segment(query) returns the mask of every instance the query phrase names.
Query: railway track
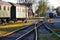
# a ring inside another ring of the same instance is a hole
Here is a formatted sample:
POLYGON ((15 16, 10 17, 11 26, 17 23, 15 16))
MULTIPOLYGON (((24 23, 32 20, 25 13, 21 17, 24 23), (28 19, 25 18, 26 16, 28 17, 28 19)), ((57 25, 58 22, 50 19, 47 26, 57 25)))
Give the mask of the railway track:
POLYGON ((35 33, 37 33, 36 29, 37 31, 38 26, 42 25, 44 22, 37 22, 39 23, 35 24, 35 27, 31 30, 26 33, 15 40, 37 40, 37 34, 35 33))
MULTIPOLYGON (((0 40, 19 40, 20 39, 20 40, 23 39, 26 35, 30 35, 31 34, 31 35, 35 35, 35 25, 34 24, 23 29, 22 29, 13 33, 13 34, 10 34, 11 35, 5 36, 5 37, 0 37, 0 40)), ((38 25, 38 22, 37 25, 38 25)), ((34 36, 35 39, 35 36, 34 36)), ((40 22, 39 22, 40 23, 40 22)), ((40 24, 39 25, 40 25, 40 24)))
POLYGON ((9 36, 2 37, 2 40, 14 40, 21 36, 27 32, 33 29, 34 27, 34 25, 30 25, 32 26, 29 26, 23 29, 17 31, 12 34, 8 35, 9 36))
POLYGON ((35 24, 35 28, 29 32, 25 35, 16 39, 17 40, 40 40, 39 35, 40 34, 49 34, 53 32, 49 29, 47 28, 46 28, 44 23, 42 24, 38 23, 41 24, 36 26, 35 24))
POLYGON ((47 28, 53 32, 54 34, 55 32, 55 34, 59 39, 60 37, 60 36, 57 31, 56 33, 51 27, 48 22, 47 24, 46 24, 44 24, 46 27, 47 28), (48 28, 48 26, 49 26, 49 27, 48 28))
POLYGON ((44 22, 44 24, 39 27, 37 33, 38 31, 38 40, 58 40, 56 39, 60 40, 60 36, 51 28, 50 24, 46 24, 48 23, 45 24, 44 22))
MULTIPOLYGON (((0 40, 44 40, 45 38, 41 38, 41 35, 51 34, 53 32, 53 30, 51 30, 51 28, 43 22, 39 22, 37 24, 34 24, 26 28, 22 29, 12 34, 5 37, 2 37, 0 40), (40 34, 42 34, 40 35, 40 34)), ((47 39, 47 38, 46 39, 47 39)))
POLYGON ((50 29, 49 31, 48 27, 47 29, 44 24, 46 23, 43 24, 39 26, 38 25, 37 32, 37 40, 43 40, 45 38, 41 38, 40 34, 44 35, 42 34, 48 34, 52 33, 50 29))

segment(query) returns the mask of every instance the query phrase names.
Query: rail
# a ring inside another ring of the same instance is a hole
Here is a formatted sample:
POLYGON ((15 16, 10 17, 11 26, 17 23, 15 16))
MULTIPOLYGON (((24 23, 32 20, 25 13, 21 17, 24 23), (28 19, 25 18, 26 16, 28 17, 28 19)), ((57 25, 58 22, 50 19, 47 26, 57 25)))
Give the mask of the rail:
POLYGON ((20 40, 24 38, 26 36, 28 35, 26 34, 32 33, 30 32, 35 31, 35 40, 37 40, 37 30, 38 26, 42 25, 44 23, 42 23, 37 26, 36 27, 37 23, 36 22, 35 27, 36 28, 34 28, 23 35, 17 38, 16 40, 19 40, 20 38, 20 40))

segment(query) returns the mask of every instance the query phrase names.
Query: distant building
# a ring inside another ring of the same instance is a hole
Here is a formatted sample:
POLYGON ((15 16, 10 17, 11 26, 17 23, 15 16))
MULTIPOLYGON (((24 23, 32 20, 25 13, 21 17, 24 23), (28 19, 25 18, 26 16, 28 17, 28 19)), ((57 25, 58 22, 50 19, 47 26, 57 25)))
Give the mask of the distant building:
POLYGON ((8 3, 3 1, 0 1, 0 18, 3 18, 8 17, 6 18, 10 17, 10 12, 11 4, 8 3))
POLYGON ((32 3, 36 0, 18 0, 18 3, 32 3))
POLYGON ((52 13, 53 13, 53 16, 57 16, 56 10, 47 10, 46 13, 46 17, 49 17, 49 14, 52 13))
POLYGON ((32 11, 32 6, 30 6, 28 10, 28 15, 30 16, 34 16, 33 9, 32 11))
POLYGON ((32 5, 35 0, 18 0, 18 2, 16 3, 27 6, 28 8, 28 13, 29 17, 34 16, 33 12, 32 5))

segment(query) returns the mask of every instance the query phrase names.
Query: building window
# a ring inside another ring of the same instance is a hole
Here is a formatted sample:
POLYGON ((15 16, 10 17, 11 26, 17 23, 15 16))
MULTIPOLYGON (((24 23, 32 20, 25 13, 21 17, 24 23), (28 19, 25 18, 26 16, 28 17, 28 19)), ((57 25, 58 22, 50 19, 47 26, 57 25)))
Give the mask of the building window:
POLYGON ((8 6, 8 10, 9 12, 9 8, 8 6))
POLYGON ((0 5, 0 9, 1 11, 1 7, 0 5))
POLYGON ((21 10, 24 12, 25 12, 25 9, 21 10))
POLYGON ((6 10, 6 9, 5 5, 3 9, 6 10))
POLYGON ((19 13, 19 9, 18 7, 18 11, 19 13))
POLYGON ((21 8, 19 10, 21 13, 21 8))

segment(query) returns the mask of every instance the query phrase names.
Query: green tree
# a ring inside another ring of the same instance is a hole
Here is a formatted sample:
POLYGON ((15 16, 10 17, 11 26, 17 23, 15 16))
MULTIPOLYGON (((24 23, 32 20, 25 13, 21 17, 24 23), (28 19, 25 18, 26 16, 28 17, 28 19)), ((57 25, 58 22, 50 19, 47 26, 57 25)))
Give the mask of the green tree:
POLYGON ((39 3, 38 10, 37 8, 36 13, 39 13, 40 16, 45 16, 45 13, 48 8, 47 4, 48 3, 43 0, 41 0, 39 3))

